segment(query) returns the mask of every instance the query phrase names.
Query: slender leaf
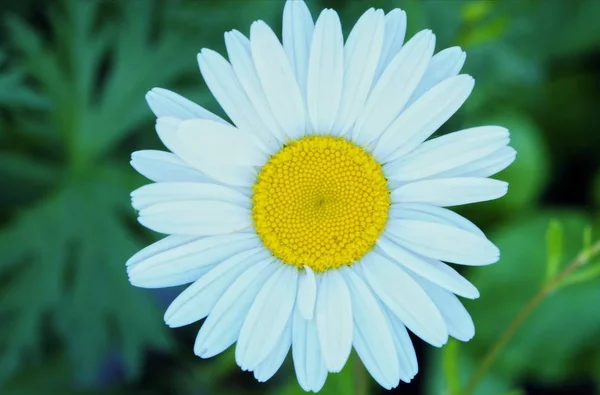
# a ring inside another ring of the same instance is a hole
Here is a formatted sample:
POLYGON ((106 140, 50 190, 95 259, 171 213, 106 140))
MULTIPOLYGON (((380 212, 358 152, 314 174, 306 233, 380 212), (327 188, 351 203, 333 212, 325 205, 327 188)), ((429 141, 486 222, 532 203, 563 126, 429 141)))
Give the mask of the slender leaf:
POLYGON ((565 287, 568 286, 582 283, 594 280, 600 276, 600 261, 594 261, 593 263, 589 263, 574 272, 561 283, 561 287, 565 287))
POLYGON ((558 271, 563 258, 564 248, 564 233, 562 225, 557 219, 553 219, 549 224, 546 234, 546 252, 547 256, 546 267, 546 282, 554 277, 558 271))

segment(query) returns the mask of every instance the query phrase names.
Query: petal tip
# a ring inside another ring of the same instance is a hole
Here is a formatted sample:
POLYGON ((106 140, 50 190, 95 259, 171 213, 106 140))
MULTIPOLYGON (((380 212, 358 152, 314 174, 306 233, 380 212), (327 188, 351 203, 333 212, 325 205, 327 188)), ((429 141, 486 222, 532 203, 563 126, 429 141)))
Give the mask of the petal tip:
POLYGON ((194 354, 199 357, 205 359, 208 351, 209 350, 205 347, 195 347, 194 350, 194 354))

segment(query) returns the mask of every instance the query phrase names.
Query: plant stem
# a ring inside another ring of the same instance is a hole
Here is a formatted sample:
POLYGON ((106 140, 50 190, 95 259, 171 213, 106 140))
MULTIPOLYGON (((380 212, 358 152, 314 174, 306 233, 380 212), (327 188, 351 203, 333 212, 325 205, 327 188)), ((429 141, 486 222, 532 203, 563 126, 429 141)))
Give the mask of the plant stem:
POLYGON ((600 252, 600 242, 597 242, 588 249, 580 253, 574 260, 555 276, 544 284, 540 290, 529 301, 515 317, 487 352, 481 363, 467 384, 462 394, 467 395, 473 394, 479 382, 495 361, 498 355, 512 338, 518 329, 544 298, 554 291, 572 272, 582 265, 589 261, 592 257, 600 252))
POLYGON ((354 381, 354 395, 369 395, 369 382, 367 372, 359 357, 355 354, 353 359, 354 381))

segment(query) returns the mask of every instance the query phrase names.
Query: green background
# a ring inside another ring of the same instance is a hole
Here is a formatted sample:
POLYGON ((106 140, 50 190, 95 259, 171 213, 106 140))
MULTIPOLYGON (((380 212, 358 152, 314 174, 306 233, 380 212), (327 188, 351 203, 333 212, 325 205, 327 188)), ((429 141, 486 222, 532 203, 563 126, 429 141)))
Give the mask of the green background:
MULTIPOLYGON (((162 320, 164 310, 180 289, 144 290, 130 286, 123 262, 137 250, 159 238, 137 225, 128 192, 147 182, 128 166, 131 151, 161 147, 153 129, 154 118, 144 101, 145 92, 155 86, 173 89, 222 115, 198 72, 194 55, 204 46, 224 53, 223 32, 236 28, 247 35, 251 21, 262 18, 279 33, 283 2, 275 0, 63 0, 0 0, 0 394, 75 394, 263 394, 300 395, 289 359, 268 384, 259 384, 236 367, 231 350, 207 362, 193 356, 192 345, 199 324, 168 331, 162 320)), ((339 11, 346 34, 361 13, 369 7, 404 8, 408 15, 408 36, 429 27, 437 34, 437 49, 460 44, 468 53, 464 71, 476 77, 476 89, 461 111, 441 129, 442 133, 476 125, 497 124, 509 127, 518 156, 514 165, 496 177, 511 182, 508 196, 496 202, 482 203, 459 210, 480 225, 502 250, 502 261, 490 267, 460 270, 481 289, 481 299, 466 302, 476 324, 476 338, 458 347, 459 377, 464 381, 498 334, 544 281, 546 258, 545 234, 550 220, 559 219, 564 226, 564 265, 581 249, 584 226, 596 223, 600 199, 600 0, 544 0, 470 1, 456 0, 308 0, 314 16, 326 5, 339 11)), ((600 279, 595 277, 561 290, 547 298, 528 320, 498 360, 477 393, 494 395, 520 389, 529 394, 600 394, 600 279)), ((416 340, 421 372, 411 384, 403 384, 395 392, 407 394, 444 394, 446 385, 442 373, 441 351, 416 340)), ((329 395, 352 393, 353 372, 349 369, 330 377, 322 393, 329 395)))

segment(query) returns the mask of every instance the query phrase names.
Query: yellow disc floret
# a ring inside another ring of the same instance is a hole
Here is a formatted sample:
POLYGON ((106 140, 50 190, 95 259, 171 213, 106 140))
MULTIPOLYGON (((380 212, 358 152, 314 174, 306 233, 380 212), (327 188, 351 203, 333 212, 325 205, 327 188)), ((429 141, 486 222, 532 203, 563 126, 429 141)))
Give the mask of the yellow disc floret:
POLYGON ((253 220, 258 234, 267 248, 285 263, 301 267, 308 266, 317 272, 352 264, 372 248, 385 227, 390 203, 390 193, 381 167, 368 152, 344 139, 327 136, 310 136, 290 143, 273 156, 261 170, 254 188, 253 201, 253 220))

